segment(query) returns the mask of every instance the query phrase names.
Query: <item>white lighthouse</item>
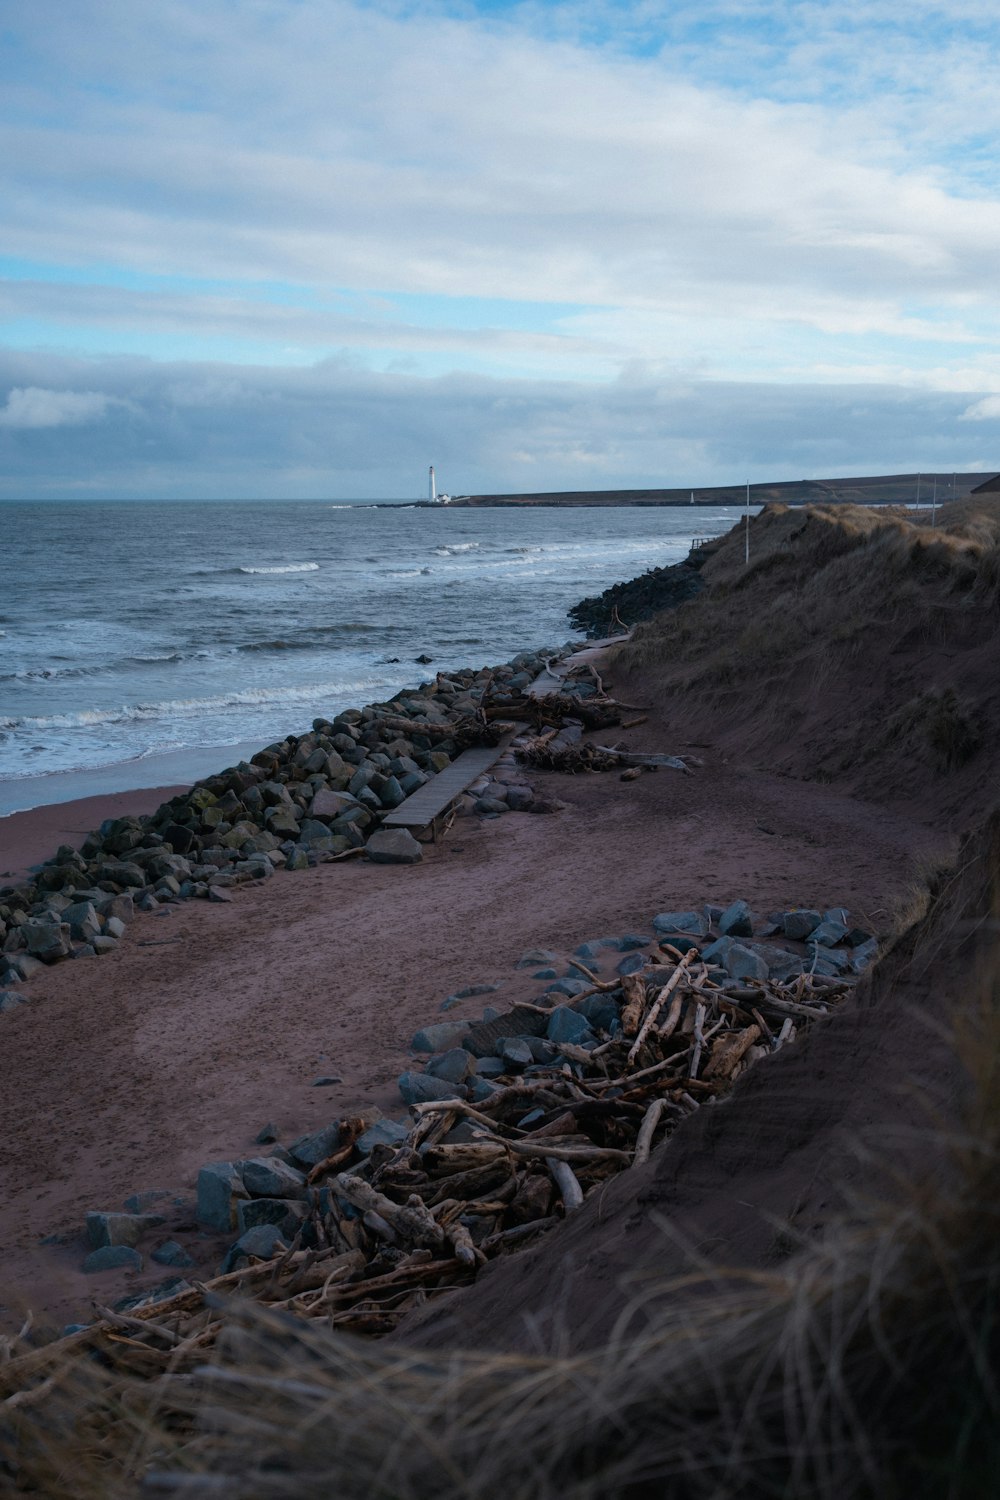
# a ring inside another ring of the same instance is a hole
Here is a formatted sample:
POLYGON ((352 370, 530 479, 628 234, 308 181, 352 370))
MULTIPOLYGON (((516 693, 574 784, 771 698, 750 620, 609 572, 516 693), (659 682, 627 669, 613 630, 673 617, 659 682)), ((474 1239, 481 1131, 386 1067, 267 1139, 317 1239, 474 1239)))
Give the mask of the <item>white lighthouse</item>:
POLYGON ((437 503, 437 498, 435 474, 435 470, 432 464, 429 469, 428 499, 431 504, 437 503))

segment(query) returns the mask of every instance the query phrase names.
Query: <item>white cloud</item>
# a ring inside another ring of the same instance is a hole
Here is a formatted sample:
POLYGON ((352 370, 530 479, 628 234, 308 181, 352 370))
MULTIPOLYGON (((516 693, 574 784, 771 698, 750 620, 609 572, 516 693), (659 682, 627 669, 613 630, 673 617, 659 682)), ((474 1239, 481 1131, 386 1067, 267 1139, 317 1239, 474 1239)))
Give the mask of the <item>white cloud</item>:
POLYGON ((991 421, 1000 419, 1000 394, 986 397, 971 405, 959 414, 959 419, 967 421, 991 421))
POLYGON ((60 390, 35 387, 13 388, 9 393, 6 404, 0 411, 0 427, 11 429, 35 429, 82 425, 102 419, 112 404, 120 406, 126 404, 100 392, 60 390))

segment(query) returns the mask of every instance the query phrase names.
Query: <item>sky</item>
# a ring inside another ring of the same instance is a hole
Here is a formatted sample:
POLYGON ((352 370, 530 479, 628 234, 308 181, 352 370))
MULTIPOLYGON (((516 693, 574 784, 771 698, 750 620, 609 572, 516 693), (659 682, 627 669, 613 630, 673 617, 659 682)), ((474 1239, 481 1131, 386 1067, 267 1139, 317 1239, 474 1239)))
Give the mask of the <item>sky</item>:
POLYGON ((434 462, 440 487, 456 493, 690 485, 890 472, 1000 470, 1000 96, 994 86, 1000 11, 982 0, 554 0, 0 0, 0 498, 419 498, 434 462))

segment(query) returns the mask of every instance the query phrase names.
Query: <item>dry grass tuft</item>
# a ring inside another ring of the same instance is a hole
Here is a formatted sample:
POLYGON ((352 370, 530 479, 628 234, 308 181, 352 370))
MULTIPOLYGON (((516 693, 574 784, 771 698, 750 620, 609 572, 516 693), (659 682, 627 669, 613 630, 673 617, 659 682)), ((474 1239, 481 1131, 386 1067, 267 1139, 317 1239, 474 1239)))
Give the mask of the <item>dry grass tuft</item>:
MULTIPOLYGON (((922 1179, 900 1182, 892 1201, 856 1201, 850 1213, 774 1272, 694 1270, 684 1281, 640 1286, 607 1347, 571 1357, 531 1357, 459 1351, 443 1354, 359 1342, 234 1299, 214 1360, 188 1376, 121 1380, 86 1360, 68 1361, 52 1380, 0 1410, 0 1451, 27 1491, 53 1497, 222 1496, 256 1500, 489 1500, 499 1495, 535 1500, 718 1500, 724 1497, 813 1497, 817 1500, 980 1500, 1000 1468, 1000 977, 996 962, 1000 919, 994 878, 991 905, 973 924, 991 954, 953 1028, 969 1084, 959 1124, 936 1123, 934 1145, 938 1167, 922 1179), (636 1304, 646 1311, 645 1332, 634 1336, 636 1304)), ((923 949, 970 925, 953 905, 956 876, 942 882, 934 905, 946 915, 923 949)))

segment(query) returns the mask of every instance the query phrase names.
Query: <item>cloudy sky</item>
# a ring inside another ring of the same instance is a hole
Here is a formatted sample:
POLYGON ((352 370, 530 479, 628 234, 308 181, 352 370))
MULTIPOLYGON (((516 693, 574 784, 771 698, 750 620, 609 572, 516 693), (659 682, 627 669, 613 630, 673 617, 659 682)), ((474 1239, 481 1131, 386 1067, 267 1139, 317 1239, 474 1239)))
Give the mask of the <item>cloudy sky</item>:
POLYGON ((1000 19, 990 0, 449 0, 0 0, 0 497, 417 497, 431 461, 454 492, 717 483, 911 470, 1000 469, 1000 100, 994 83, 1000 19))

